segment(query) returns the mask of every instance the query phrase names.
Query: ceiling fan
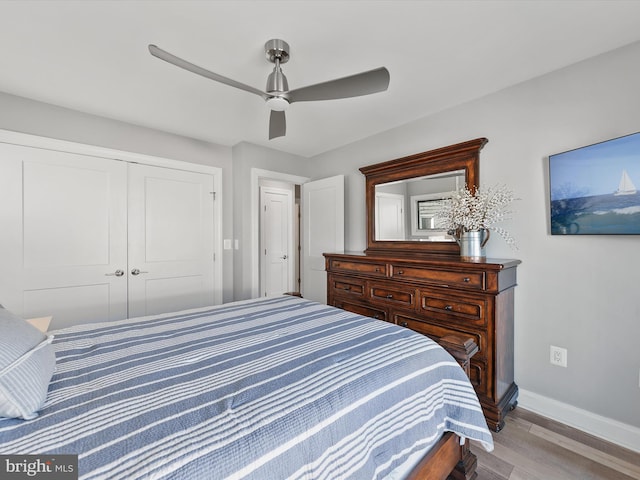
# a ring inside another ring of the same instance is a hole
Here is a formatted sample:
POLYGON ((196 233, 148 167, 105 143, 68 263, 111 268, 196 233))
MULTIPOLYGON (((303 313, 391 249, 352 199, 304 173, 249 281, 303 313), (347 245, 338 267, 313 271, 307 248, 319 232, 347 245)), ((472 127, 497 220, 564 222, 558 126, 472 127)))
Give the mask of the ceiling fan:
POLYGON ((286 131, 285 109, 292 103, 297 102, 326 100, 356 97, 381 92, 387 90, 390 79, 389 71, 384 67, 321 83, 292 90, 289 89, 287 80, 280 67, 290 59, 290 47, 285 41, 278 39, 273 39, 266 42, 265 51, 268 61, 275 64, 273 71, 268 77, 265 92, 261 90, 212 72, 173 55, 154 45, 149 45, 149 50, 152 55, 167 62, 210 79, 257 95, 263 98, 271 110, 269 129, 269 139, 284 136, 286 131))

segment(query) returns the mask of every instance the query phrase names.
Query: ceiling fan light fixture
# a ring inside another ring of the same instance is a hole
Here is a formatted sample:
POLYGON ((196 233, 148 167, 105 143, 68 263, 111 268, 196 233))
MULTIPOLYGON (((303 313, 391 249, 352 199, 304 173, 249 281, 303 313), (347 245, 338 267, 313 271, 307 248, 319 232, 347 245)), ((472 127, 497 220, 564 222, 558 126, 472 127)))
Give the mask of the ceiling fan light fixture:
POLYGON ((266 103, 268 107, 272 110, 277 111, 284 111, 289 107, 289 102, 286 98, 278 96, 274 96, 267 98, 266 103))

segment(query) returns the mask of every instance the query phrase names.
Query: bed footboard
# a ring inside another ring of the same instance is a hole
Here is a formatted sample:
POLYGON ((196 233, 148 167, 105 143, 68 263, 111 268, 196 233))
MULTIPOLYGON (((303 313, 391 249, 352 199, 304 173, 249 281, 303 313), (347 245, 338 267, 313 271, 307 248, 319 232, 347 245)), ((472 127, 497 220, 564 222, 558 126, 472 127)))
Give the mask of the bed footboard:
POLYGON ((464 445, 460 445, 460 437, 451 432, 447 432, 420 462, 416 466, 408 476, 406 480, 475 480, 477 477, 477 457, 468 449, 468 439, 464 445))

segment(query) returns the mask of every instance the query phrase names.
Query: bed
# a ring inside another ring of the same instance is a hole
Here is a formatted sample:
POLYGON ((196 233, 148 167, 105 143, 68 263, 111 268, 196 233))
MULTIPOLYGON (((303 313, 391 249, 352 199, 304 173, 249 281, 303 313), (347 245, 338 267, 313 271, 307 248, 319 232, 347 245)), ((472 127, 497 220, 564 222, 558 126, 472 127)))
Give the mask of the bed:
POLYGON ((52 332, 56 371, 51 378, 45 400, 34 419, 0 418, 0 454, 77 454, 80 479, 304 479, 445 478, 452 469, 456 478, 474 478, 473 457, 467 449, 468 439, 476 440, 490 452, 494 445, 475 392, 458 362, 438 344, 408 329, 288 295, 236 302, 213 307, 104 323, 80 325, 52 332))

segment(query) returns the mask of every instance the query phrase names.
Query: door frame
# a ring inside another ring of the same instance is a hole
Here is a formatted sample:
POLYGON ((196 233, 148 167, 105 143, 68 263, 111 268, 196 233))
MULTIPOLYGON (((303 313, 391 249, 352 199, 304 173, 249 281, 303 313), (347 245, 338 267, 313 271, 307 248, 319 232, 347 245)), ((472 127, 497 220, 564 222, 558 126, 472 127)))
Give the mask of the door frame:
POLYGON ((260 247, 259 243, 260 233, 259 229, 260 225, 260 217, 259 212, 260 208, 259 191, 260 179, 283 181, 297 185, 301 185, 309 181, 310 178, 273 171, 256 168, 251 168, 250 172, 251 176, 250 186, 251 196, 250 212, 251 218, 251 243, 250 248, 251 252, 250 259, 251 285, 251 294, 252 298, 256 298, 260 296, 259 291, 259 255, 260 247))
POLYGON ((214 300, 216 304, 221 304, 223 299, 222 295, 223 291, 222 281, 223 275, 222 210, 222 168, 192 163, 168 158, 160 157, 86 144, 0 129, 0 142, 4 143, 97 157, 119 161, 123 161, 186 171, 209 174, 213 176, 215 197, 214 206, 214 283, 215 287, 214 300))

